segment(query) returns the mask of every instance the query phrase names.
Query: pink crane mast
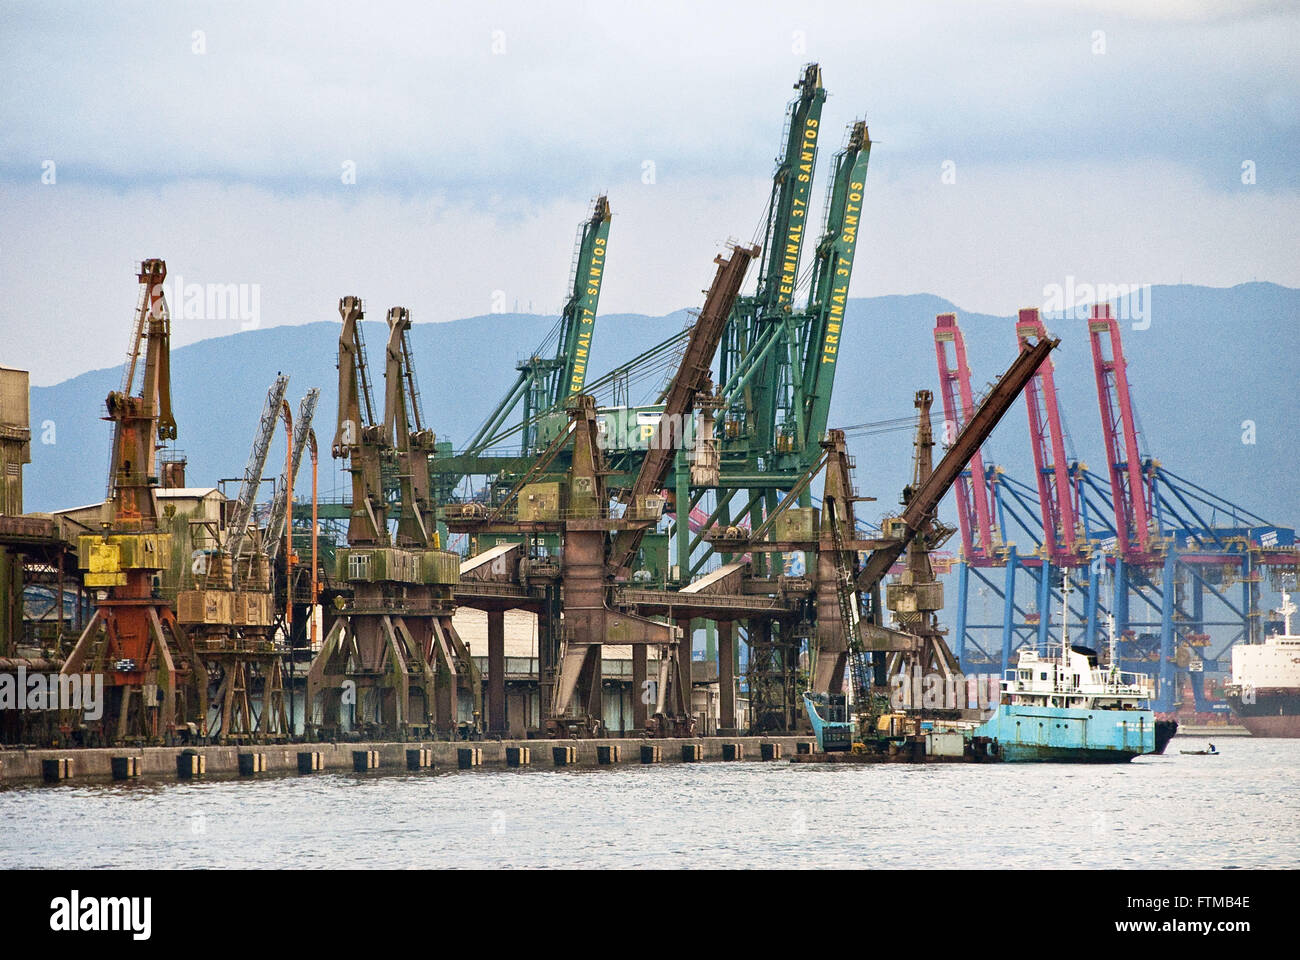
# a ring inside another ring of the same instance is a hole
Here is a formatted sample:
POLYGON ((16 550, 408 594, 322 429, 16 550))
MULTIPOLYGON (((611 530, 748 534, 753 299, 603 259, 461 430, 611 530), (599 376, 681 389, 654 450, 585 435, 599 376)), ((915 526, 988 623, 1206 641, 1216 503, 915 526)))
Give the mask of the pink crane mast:
POLYGON ((1128 562, 1151 563, 1156 557, 1153 547, 1152 522, 1154 514, 1154 493, 1152 479, 1144 469, 1139 449, 1131 395, 1119 326, 1108 304, 1094 305, 1088 325, 1111 487, 1119 554, 1128 562))
MULTIPOLYGON (((1080 495, 1072 477, 1065 450, 1065 442, 1058 397, 1054 381, 1054 365, 1049 355, 1034 375, 1025 391, 1031 442, 1043 531, 1043 547, 1046 558, 1055 566, 1080 566, 1088 562, 1085 540, 1080 524, 1080 495)), ((1037 309, 1020 309, 1016 326, 1018 341, 1022 348, 1031 340, 1047 339, 1048 335, 1037 309)))
MULTIPOLYGON (((967 420, 975 408, 964 338, 954 313, 937 315, 934 337, 946 427, 944 439, 948 442, 967 420), (952 361, 948 360, 951 346, 952 361)), ((964 554, 969 563, 986 564, 995 560, 995 538, 990 493, 983 463, 982 450, 977 450, 969 463, 969 474, 963 472, 955 485, 959 522, 964 554)))

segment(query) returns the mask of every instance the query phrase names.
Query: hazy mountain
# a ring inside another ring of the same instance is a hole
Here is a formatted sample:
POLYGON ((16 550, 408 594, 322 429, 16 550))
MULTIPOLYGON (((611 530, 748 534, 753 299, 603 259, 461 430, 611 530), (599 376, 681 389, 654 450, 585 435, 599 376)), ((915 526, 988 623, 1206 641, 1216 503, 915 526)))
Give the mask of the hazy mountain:
MULTIPOLYGON (((1124 340, 1145 449, 1174 471, 1283 525, 1300 523, 1295 480, 1297 358, 1296 337, 1300 292, 1265 282, 1220 289, 1180 285, 1153 288, 1148 329, 1124 323, 1124 340), (1243 443, 1243 421, 1254 421, 1255 443, 1243 443)), ((336 404, 336 323, 325 322, 250 331, 190 345, 172 352, 172 379, 179 448, 188 454, 190 485, 206 485, 241 474, 267 388, 279 370, 289 374, 292 406, 310 385, 323 390, 315 427, 325 451, 333 435, 336 404)), ((932 333, 936 313, 956 310, 965 333, 977 392, 1008 365, 1017 351, 1012 318, 965 313, 935 295, 912 295, 851 300, 837 375, 832 425, 850 425, 907 416, 917 388, 934 390, 936 423, 942 420, 932 333)), ((442 324, 415 324, 412 336, 425 415, 440 437, 461 445, 514 381, 516 365, 552 330, 554 317, 489 314, 442 324)), ((103 497, 108 456, 109 425, 101 419, 105 395, 120 384, 121 369, 97 370, 31 393, 33 460, 27 472, 27 510, 40 511, 93 502, 103 497)), ((1056 354, 1056 377, 1075 454, 1104 474, 1099 413, 1085 321, 1048 322, 1062 343, 1056 354)), ((881 499, 862 511, 871 518, 888 511, 911 472, 911 433, 901 431, 850 440, 857 459, 859 492, 881 499)), ((663 317, 612 315, 599 318, 591 368, 596 375, 654 345, 689 321, 686 310, 663 317)), ((993 459, 1027 481, 1031 480, 1025 408, 1019 403, 988 444, 993 459)), ((383 323, 365 324, 375 389, 382 391, 383 323)), ((326 455, 321 482, 323 497, 343 492, 342 477, 326 455)), ((632 401, 648 399, 663 382, 660 375, 632 385, 632 401)), ((273 448, 271 472, 278 473, 279 455, 273 448)))

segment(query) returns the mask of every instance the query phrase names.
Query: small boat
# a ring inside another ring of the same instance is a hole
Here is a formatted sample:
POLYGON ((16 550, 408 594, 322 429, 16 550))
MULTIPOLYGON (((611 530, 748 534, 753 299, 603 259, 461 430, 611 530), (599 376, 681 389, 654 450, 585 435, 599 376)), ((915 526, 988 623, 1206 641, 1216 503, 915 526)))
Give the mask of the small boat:
POLYGON ((1219 751, 1211 749, 1203 749, 1201 750, 1180 750, 1180 754, 1184 755, 1207 756, 1215 756, 1220 755, 1219 751))

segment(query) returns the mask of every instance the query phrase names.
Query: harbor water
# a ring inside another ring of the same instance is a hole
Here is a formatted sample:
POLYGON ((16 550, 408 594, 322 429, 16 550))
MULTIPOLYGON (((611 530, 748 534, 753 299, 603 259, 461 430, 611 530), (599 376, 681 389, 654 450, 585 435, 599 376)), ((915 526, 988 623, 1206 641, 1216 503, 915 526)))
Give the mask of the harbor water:
POLYGON ((166 781, 13 787, 0 790, 0 868, 441 868, 460 867, 711 868, 862 867, 873 868, 1295 868, 1300 866, 1300 740, 1221 739, 1219 756, 1184 756, 1178 751, 1205 748, 1206 739, 1179 736, 1166 753, 1115 765, 1015 764, 973 765, 826 765, 747 761, 583 769, 482 770, 423 774, 334 774, 180 783, 166 781))

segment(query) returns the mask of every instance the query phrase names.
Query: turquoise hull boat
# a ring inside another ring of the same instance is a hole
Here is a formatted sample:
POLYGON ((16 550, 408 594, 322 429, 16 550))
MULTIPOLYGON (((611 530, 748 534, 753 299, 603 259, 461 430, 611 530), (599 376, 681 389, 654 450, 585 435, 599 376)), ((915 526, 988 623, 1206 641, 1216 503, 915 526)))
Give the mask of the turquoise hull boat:
POLYGON ((1152 711, 1145 709, 1113 709, 1058 707, 1030 704, 1004 704, 974 731, 973 736, 989 738, 997 742, 999 754, 1005 762, 1126 762, 1137 756, 1156 752, 1156 721, 1152 711))
POLYGON ((815 734, 817 747, 820 752, 832 752, 847 751, 851 749, 853 740, 853 725, 848 719, 846 699, 843 695, 832 695, 803 693, 805 710, 815 734))

